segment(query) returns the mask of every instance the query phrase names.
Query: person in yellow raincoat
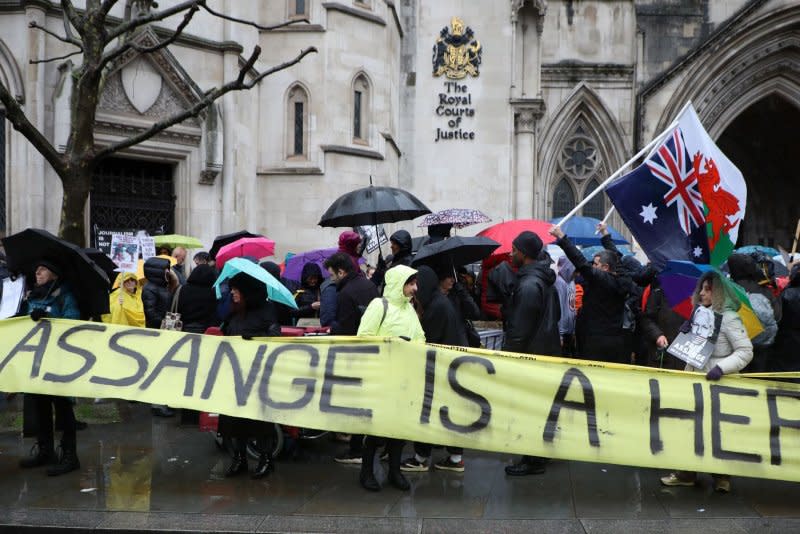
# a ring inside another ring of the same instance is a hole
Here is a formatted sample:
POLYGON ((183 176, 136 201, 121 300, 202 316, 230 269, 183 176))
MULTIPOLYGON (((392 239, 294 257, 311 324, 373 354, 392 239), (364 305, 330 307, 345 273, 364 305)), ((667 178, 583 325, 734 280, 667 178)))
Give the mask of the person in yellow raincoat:
POLYGON ((111 293, 109 299, 109 305, 110 313, 102 316, 103 322, 115 324, 139 327, 145 328, 145 318, 143 305, 139 286, 136 273, 126 272, 120 275, 119 279, 120 287, 111 293))

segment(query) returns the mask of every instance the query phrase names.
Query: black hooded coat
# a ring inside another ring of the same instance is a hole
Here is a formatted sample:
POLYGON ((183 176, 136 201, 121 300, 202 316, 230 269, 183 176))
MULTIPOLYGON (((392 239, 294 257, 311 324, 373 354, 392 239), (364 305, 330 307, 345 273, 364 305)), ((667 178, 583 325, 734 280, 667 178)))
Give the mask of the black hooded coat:
POLYGON ((530 354, 561 355, 561 343, 559 331, 560 303, 557 291, 555 287, 556 275, 546 262, 534 262, 520 267, 517 272, 517 280, 510 299, 503 311, 506 329, 503 350, 530 354))
POLYGON ((410 266, 413 258, 412 253, 412 239, 410 234, 405 230, 398 230, 391 235, 390 240, 396 243, 400 250, 394 255, 389 263, 389 267, 400 265, 410 266))
POLYGON ((219 325, 220 321, 216 314, 217 302, 215 291, 213 285, 216 279, 216 273, 214 268, 208 265, 199 265, 192 271, 185 284, 176 291, 177 307, 177 312, 181 314, 184 332, 199 333, 204 333, 208 327, 219 325))
POLYGON ((416 297, 418 303, 423 311, 420 322, 425 333, 426 342, 457 346, 467 346, 467 341, 462 324, 462 319, 450 300, 441 291, 439 287, 439 278, 431 267, 423 265, 417 271, 417 283, 418 287, 416 297))
POLYGON ((301 287, 295 292, 295 302, 298 306, 298 310, 293 310, 293 316, 300 318, 318 316, 318 310, 313 309, 312 304, 320 301, 320 286, 323 280, 322 271, 317 263, 309 262, 304 265, 301 274, 301 287), (310 279, 316 276, 316 283, 312 284, 310 279))

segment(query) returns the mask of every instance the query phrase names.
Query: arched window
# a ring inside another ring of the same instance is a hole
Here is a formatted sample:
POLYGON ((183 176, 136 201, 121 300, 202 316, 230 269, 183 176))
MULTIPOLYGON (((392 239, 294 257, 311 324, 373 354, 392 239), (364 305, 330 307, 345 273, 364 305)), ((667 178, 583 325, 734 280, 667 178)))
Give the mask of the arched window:
POLYGON ((555 188, 553 195, 553 217, 561 217, 566 215, 576 205, 574 192, 567 179, 566 178, 562 178, 555 188))
POLYGON ((288 0, 288 13, 290 19, 304 18, 308 18, 308 4, 310 0, 288 0))
POLYGON ((355 80, 353 86, 353 143, 368 144, 369 134, 369 110, 370 102, 369 85, 368 81, 364 75, 359 75, 355 80))
MULTIPOLYGON (((593 198, 583 207, 582 212, 583 216, 593 217, 602 220, 605 216, 606 209, 605 206, 605 193, 599 193, 593 198)), ((587 184, 584 190, 583 198, 585 198, 599 186, 598 180, 594 179, 587 184)))
POLYGON ((286 126, 286 150, 287 158, 299 159, 308 157, 308 96, 305 90, 300 85, 296 85, 288 92, 286 115, 287 115, 286 126))

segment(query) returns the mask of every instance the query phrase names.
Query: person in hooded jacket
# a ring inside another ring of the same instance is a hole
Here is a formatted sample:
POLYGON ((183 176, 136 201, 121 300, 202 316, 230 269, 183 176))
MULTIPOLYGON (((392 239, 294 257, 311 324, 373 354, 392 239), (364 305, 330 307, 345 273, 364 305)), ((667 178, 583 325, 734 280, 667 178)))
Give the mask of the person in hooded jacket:
POLYGON ((752 339, 753 349, 753 359, 743 372, 762 372, 766 370, 767 361, 771 358, 771 354, 778 329, 778 321, 780 317, 780 300, 776 298, 770 289, 758 283, 763 277, 754 258, 749 255, 735 253, 730 255, 727 261, 729 273, 732 280, 743 288, 747 294, 752 308, 763 327, 763 331, 752 339))
POLYGON ((101 317, 102 321, 107 323, 145 328, 145 314, 138 281, 136 273, 130 272, 119 273, 118 279, 120 286, 109 294, 109 313, 101 317))
MULTIPOLYGON (((239 273, 227 280, 231 292, 232 310, 230 314, 225 320, 222 327, 223 334, 227 336, 240 336, 244 338, 280 336, 280 326, 272 303, 267 300, 267 289, 264 283, 244 273, 239 273)), ((272 423, 221 414, 219 418, 218 433, 231 440, 234 449, 232 462, 225 472, 226 478, 248 472, 247 457, 247 443, 250 438, 255 438, 259 452, 259 462, 250 477, 254 479, 262 478, 274 471, 274 464, 271 452, 274 446, 272 423)))
MULTIPOLYGON (((424 265, 419 267, 417 274, 417 283, 418 287, 416 297, 417 308, 421 311, 420 322, 424 331, 426 342, 454 346, 467 346, 467 339, 463 329, 463 319, 441 287, 440 278, 431 267, 424 265)), ((433 447, 426 443, 414 442, 415 455, 403 461, 400 467, 401 471, 412 472, 428 471, 430 467, 429 461, 433 447)), ((459 472, 464 472, 463 448, 447 447, 448 456, 433 465, 435 469, 459 472)))
MULTIPOLYGON (((560 304, 558 293, 555 287, 556 274, 550 267, 550 260, 538 261, 543 245, 541 239, 533 232, 523 231, 512 241, 512 263, 517 269, 517 278, 508 308, 504 314, 506 321, 506 327, 503 351, 545 355, 560 355, 561 345, 559 332, 560 304)), ((525 455, 514 465, 504 467, 509 476, 520 476, 545 473, 546 458, 525 455)))
POLYGON ((582 307, 577 317, 576 326, 576 334, 578 354, 580 358, 631 364, 629 348, 623 327, 626 300, 629 295, 632 283, 629 277, 616 274, 618 255, 610 250, 602 250, 594 255, 591 265, 558 226, 554 226, 549 233, 557 238, 556 244, 560 247, 582 277, 584 290, 582 307))
MULTIPOLYGON (((701 336, 713 344, 713 351, 702 368, 696 368, 687 364, 684 370, 704 373, 707 380, 718 381, 722 376, 740 372, 749 364, 753 357, 753 347, 741 319, 726 296, 724 286, 719 274, 712 271, 703 274, 699 280, 692 297, 693 311, 689 320, 682 326, 681 331, 701 336)), ((677 471, 661 478, 661 483, 666 486, 695 486, 697 478, 697 472, 677 471)), ((730 475, 713 474, 714 491, 727 494, 730 490, 730 475)))
POLYGON ((343 231, 340 235, 338 241, 338 252, 343 252, 349 255, 353 262, 354 266, 357 270, 360 270, 359 260, 361 259, 361 254, 359 248, 361 244, 362 240, 361 236, 355 231, 343 231))
MULTIPOLYGON (((386 284, 383 297, 372 300, 362 316, 357 335, 362 337, 369 336, 385 336, 402 337, 415 342, 425 342, 425 335, 416 312, 411 302, 417 291, 416 270, 404 265, 399 265, 388 270, 385 277, 386 284)), ((374 461, 377 448, 382 440, 368 435, 365 439, 359 481, 364 488, 370 491, 379 491, 381 488, 374 475, 374 461)), ((397 488, 406 491, 411 488, 400 469, 403 440, 386 438, 389 457, 388 482, 397 488)))
POLYGON ((193 270, 187 279, 185 284, 176 290, 174 298, 177 299, 176 310, 180 313, 184 332, 197 333, 203 334, 210 326, 218 326, 220 321, 217 315, 217 303, 216 294, 213 286, 216 279, 216 270, 208 264, 200 264, 193 270))
MULTIPOLYGON (((177 276, 171 269, 169 260, 152 256, 145 261, 143 270, 147 281, 142 290, 142 299, 144 310, 146 327, 159 329, 164 318, 172 303, 172 291, 179 286, 177 276)), ((175 415, 175 411, 165 405, 154 404, 150 407, 152 414, 161 417, 171 417, 175 415)))
MULTIPOLYGON (((80 468, 80 462, 77 456, 76 421, 70 397, 25 393, 25 402, 33 403, 37 424, 37 441, 36 454, 21 460, 19 464, 21 468, 32 468, 51 464, 47 471, 47 476, 58 476, 80 468), (53 410, 63 432, 61 443, 62 454, 59 459, 56 455, 54 445, 53 410)), ((54 260, 44 259, 36 262, 34 274, 35 285, 27 294, 22 311, 36 321, 46 317, 53 318, 80 319, 80 311, 75 298, 67 282, 63 279, 61 266, 54 260)))
POLYGON ((800 371, 800 354, 797 353, 800 346, 800 263, 796 263, 791 266, 788 284, 781 294, 782 315, 779 323, 773 352, 767 366, 768 371, 784 372, 789 371, 800 371))
POLYGON ((561 317, 559 321, 559 333, 561 340, 561 356, 576 357, 575 332, 576 313, 575 294, 575 280, 574 282, 575 269, 573 265, 566 256, 559 256, 557 262, 557 276, 555 285, 559 298, 561 317))
POLYGON ((413 258, 412 253, 412 239, 410 234, 405 230, 398 230, 391 235, 389 239, 392 253, 391 259, 386 263, 389 268, 399 265, 410 266, 413 258))
POLYGON ((321 293, 320 288, 323 279, 320 266, 313 262, 309 262, 304 265, 301 273, 301 286, 295 293, 295 300, 298 309, 293 311, 293 316, 299 318, 318 317, 319 313, 321 293))

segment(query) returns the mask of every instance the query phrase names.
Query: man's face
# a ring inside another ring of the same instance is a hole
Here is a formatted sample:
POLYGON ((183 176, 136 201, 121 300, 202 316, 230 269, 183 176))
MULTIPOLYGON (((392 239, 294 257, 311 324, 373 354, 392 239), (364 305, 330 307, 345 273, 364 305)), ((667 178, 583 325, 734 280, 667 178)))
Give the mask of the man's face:
POLYGON ((608 264, 606 264, 602 263, 599 256, 594 256, 593 259, 593 267, 594 267, 603 271, 608 272, 609 268, 608 264))
POLYGON ((403 287, 403 295, 408 298, 414 297, 417 291, 417 282, 415 278, 405 284, 403 287))
POLYGON ((205 259, 201 257, 195 257, 194 260, 194 262, 196 266, 203 265, 207 265, 208 263, 209 262, 205 259))
POLYGON ((515 246, 512 245, 511 259, 512 263, 515 267, 519 267, 523 265, 525 256, 522 252, 518 250, 515 246))
POLYGON ((447 276, 439 281, 439 286, 442 292, 446 295, 452 289, 455 283, 455 278, 452 276, 447 276))
POLYGON ((327 268, 328 271, 330 275, 331 280, 335 283, 337 283, 343 279, 346 275, 345 271, 341 269, 337 270, 335 270, 331 268, 327 268))
POLYGON ((185 259, 186 255, 186 251, 183 249, 179 247, 174 250, 172 256, 177 260, 177 264, 182 265, 185 259))

